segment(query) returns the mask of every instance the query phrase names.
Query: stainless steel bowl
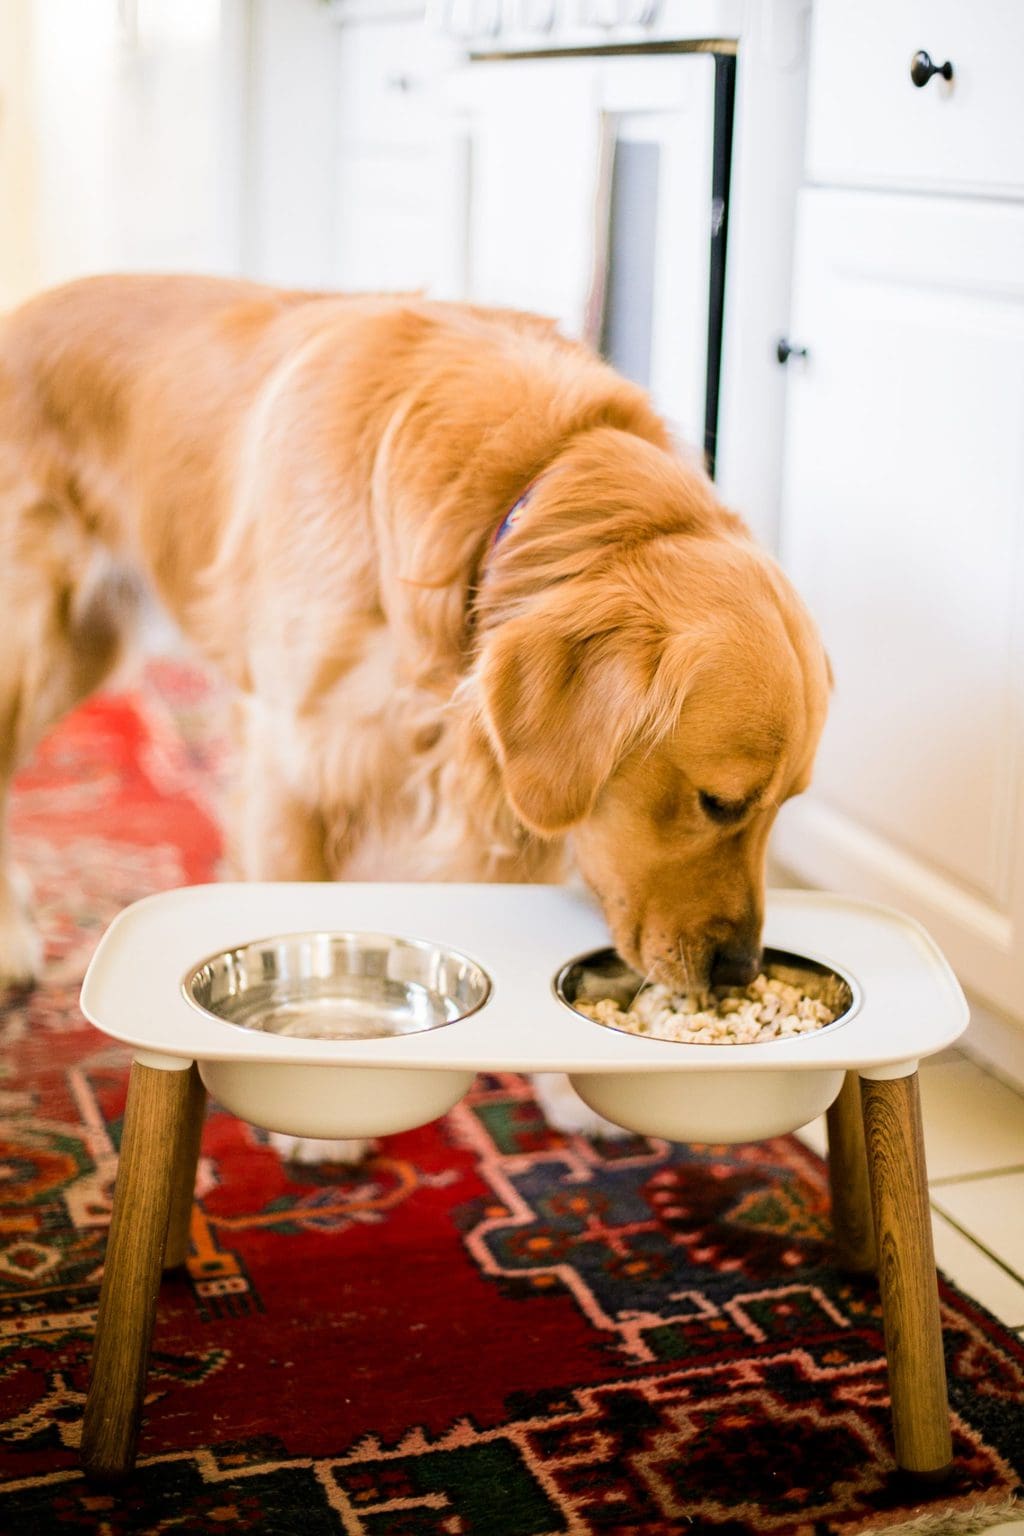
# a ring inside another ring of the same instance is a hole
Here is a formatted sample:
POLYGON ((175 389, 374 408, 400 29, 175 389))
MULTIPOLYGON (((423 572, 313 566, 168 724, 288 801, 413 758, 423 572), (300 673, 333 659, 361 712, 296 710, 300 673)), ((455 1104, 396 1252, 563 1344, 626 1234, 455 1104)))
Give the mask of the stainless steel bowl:
MULTIPOLYGON (((567 963, 555 977, 554 989, 560 1000, 575 1011, 575 1004, 581 1002, 593 1003, 609 997, 627 1011, 646 979, 625 962, 614 949, 608 948, 586 954, 567 963)), ((822 962, 782 950, 768 948, 763 953, 762 970, 768 977, 799 987, 805 994, 823 1002, 836 1015, 831 1024, 822 1026, 822 1030, 833 1030, 846 1021, 856 1001, 854 986, 849 979, 822 962)), ((785 1044, 785 1039, 756 1042, 763 1045, 785 1044)), ((593 1020, 602 1027, 616 1029, 616 1025, 593 1020)), ((706 1042, 713 1045, 723 1045, 727 1042, 706 1042)))
POLYGON ((195 967, 184 979, 185 996, 197 1007, 230 1024, 288 1037, 347 1040, 392 1037, 433 1029, 467 1017, 484 1005, 491 992, 491 980, 479 965, 454 950, 425 941, 373 933, 323 932, 284 935, 256 941, 216 954, 195 967))

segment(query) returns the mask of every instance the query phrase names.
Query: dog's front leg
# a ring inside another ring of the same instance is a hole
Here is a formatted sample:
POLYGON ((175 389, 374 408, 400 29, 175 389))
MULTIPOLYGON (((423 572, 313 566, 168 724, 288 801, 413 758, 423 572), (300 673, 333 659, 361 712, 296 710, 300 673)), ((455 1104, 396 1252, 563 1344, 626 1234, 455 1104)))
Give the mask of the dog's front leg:
MULTIPOLYGON (((7 985, 24 986, 34 981, 42 971, 43 950, 42 941, 28 913, 29 885, 18 871, 7 865, 4 856, 0 864, 0 990, 7 985)), ((0 851, 5 843, 5 836, 0 829, 0 851)))
POLYGON ((240 770, 229 810, 229 864, 238 878, 256 881, 317 881, 329 879, 324 821, 318 806, 296 789, 283 761, 294 728, 289 719, 270 716, 257 701, 246 698, 238 703, 236 715, 242 746, 240 770))
MULTIPOLYGON (((326 831, 322 814, 291 787, 279 758, 279 741, 257 705, 248 703, 240 707, 243 741, 243 761, 231 823, 231 861, 241 879, 271 881, 316 881, 330 878, 325 845, 326 831)), ((362 1161, 371 1143, 361 1138, 329 1140, 299 1137, 271 1131, 270 1142, 285 1161, 301 1164, 337 1163, 354 1164, 362 1161)))
POLYGON ((534 1073, 532 1079, 535 1096, 550 1128, 563 1133, 607 1140, 627 1138, 633 1133, 608 1120, 589 1107, 576 1092, 565 1073, 534 1073))

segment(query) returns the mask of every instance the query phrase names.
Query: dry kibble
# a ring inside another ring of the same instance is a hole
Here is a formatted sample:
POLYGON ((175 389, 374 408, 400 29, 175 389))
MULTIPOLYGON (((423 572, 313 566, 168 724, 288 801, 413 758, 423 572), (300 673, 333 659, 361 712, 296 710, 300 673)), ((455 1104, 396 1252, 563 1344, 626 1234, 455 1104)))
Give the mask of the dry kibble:
POLYGON ((760 974, 748 987, 716 989, 711 1002, 683 994, 657 983, 641 990, 627 1011, 610 997, 596 1002, 576 1002, 577 1010, 597 1022, 633 1033, 681 1043, 750 1044, 811 1032, 833 1022, 837 1015, 828 1005, 788 982, 760 974))

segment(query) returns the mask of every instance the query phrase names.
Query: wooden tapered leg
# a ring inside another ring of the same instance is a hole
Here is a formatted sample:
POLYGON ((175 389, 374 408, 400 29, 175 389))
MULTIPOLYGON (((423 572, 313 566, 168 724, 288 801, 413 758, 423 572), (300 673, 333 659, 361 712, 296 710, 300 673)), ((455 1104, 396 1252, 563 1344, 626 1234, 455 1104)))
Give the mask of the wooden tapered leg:
POLYGON ((163 1263, 165 1271, 184 1264, 189 1250, 191 1216, 194 1199, 196 1175, 207 1097, 197 1066, 194 1062, 188 1073, 189 1083, 183 1121, 172 1174, 172 1198, 163 1263))
POLYGON ((110 1230, 93 1349, 92 1375, 83 1419, 82 1460, 88 1476, 111 1481, 125 1475, 133 1467, 150 1344, 174 1191, 173 1175, 188 1116, 189 1098, 194 1091, 190 1070, 167 1070, 132 1063, 110 1230))
POLYGON ((917 1073, 884 1081, 861 1079, 862 1099, 897 1463, 907 1471, 926 1476, 940 1477, 950 1466, 953 1454, 925 1162, 917 1073))
POLYGON ((872 1272, 876 1267, 876 1253, 859 1076, 856 1072, 847 1072, 840 1094, 827 1112, 830 1181, 835 1254, 839 1268, 855 1272, 872 1272))

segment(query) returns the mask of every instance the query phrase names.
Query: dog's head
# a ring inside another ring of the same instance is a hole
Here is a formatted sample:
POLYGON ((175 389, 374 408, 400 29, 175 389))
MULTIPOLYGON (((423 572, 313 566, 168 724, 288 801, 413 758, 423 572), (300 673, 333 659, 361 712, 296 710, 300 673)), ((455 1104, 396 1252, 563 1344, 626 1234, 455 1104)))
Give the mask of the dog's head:
MULTIPOLYGON (((713 503, 707 482, 659 455, 656 476, 637 475, 648 502, 616 500, 613 512, 579 523, 574 570, 570 514, 560 535, 553 532, 551 501, 581 494, 566 481, 545 489, 549 504, 534 511, 534 576, 485 636, 480 677, 485 720, 508 798, 523 823, 542 838, 570 834, 582 872, 601 900, 616 946, 637 970, 697 991, 714 981, 748 981, 759 967, 766 843, 779 804, 806 787, 827 710, 828 661, 808 613, 778 566, 755 548, 737 520, 713 503)), ((530 561, 529 538, 521 538, 516 564, 530 561)))

